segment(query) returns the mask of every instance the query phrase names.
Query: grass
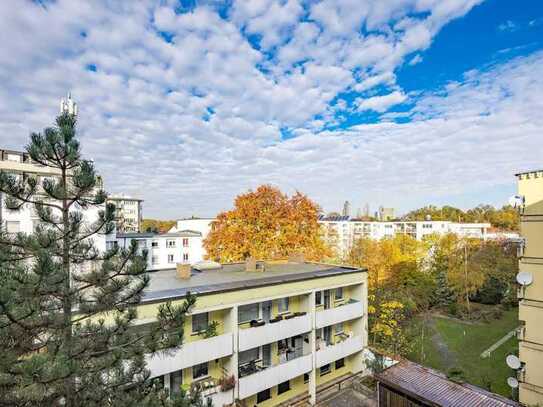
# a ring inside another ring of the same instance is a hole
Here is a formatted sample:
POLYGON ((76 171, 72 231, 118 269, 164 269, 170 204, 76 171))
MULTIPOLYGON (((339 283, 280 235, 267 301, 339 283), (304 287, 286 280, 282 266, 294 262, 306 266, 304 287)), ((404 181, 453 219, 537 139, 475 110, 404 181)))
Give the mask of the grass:
POLYGON ((466 381, 510 398, 511 391, 506 382, 507 377, 511 376, 514 372, 505 364, 505 357, 511 353, 517 353, 518 348, 517 339, 513 337, 492 353, 489 358, 481 359, 480 354, 494 343, 518 326, 518 309, 513 309, 503 313, 502 317, 489 323, 468 324, 460 321, 431 316, 429 323, 424 324, 421 318, 415 320, 410 330, 413 340, 413 349, 409 356, 411 360, 415 361, 446 373, 449 368, 454 367, 460 368, 464 373, 466 381), (441 337, 442 341, 448 349, 448 354, 439 349, 432 337, 437 332, 441 337))

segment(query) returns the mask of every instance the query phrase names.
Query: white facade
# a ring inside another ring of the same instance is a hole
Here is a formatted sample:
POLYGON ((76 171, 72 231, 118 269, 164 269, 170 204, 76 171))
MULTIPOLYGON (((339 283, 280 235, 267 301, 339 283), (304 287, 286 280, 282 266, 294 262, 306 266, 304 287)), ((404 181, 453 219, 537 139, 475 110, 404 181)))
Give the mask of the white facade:
POLYGON ((113 195, 108 197, 108 203, 114 204, 116 208, 115 216, 116 230, 120 233, 137 233, 141 231, 142 213, 142 200, 121 195, 113 195))
POLYGON ((356 240, 360 238, 366 238, 378 240, 385 238, 389 238, 399 234, 408 235, 418 240, 422 240, 425 237, 434 234, 443 235, 449 233, 453 233, 459 236, 472 238, 485 239, 489 238, 488 231, 491 226, 489 223, 458 223, 447 221, 399 221, 395 222, 361 221, 352 220, 347 217, 342 217, 324 218, 319 219, 325 240, 335 249, 340 256, 346 255, 356 240))
POLYGON ((169 232, 173 232, 190 231, 199 232, 202 238, 202 242, 201 246, 202 256, 205 257, 207 253, 203 246, 203 242, 206 238, 210 231, 212 222, 216 220, 215 218, 192 218, 190 219, 179 219, 174 227, 171 228, 169 232))
MULTIPOLYGON (((6 150, 0 150, 0 170, 13 174, 17 177, 26 176, 33 176, 37 177, 39 185, 46 178, 55 178, 60 176, 59 170, 52 168, 43 166, 32 162, 26 153, 6 150)), ((25 204, 17 211, 7 209, 5 205, 5 196, 0 192, 0 223, 5 230, 9 233, 16 233, 21 232, 29 234, 34 232, 40 221, 33 204, 25 204)), ((83 215, 83 219, 85 223, 90 225, 98 220, 99 211, 104 210, 104 205, 90 207, 84 210, 80 210, 83 215)), ((91 236, 96 248, 100 251, 104 251, 106 247, 106 235, 99 233, 91 236)))
POLYGON ((137 243, 140 253, 146 250, 148 254, 147 260, 148 264, 147 271, 170 269, 175 268, 177 263, 193 264, 199 261, 203 260, 203 252, 202 237, 199 232, 187 231, 180 232, 163 234, 149 233, 130 233, 124 234, 120 233, 108 236, 107 247, 110 248, 116 245, 122 248, 128 248, 133 240, 137 243))

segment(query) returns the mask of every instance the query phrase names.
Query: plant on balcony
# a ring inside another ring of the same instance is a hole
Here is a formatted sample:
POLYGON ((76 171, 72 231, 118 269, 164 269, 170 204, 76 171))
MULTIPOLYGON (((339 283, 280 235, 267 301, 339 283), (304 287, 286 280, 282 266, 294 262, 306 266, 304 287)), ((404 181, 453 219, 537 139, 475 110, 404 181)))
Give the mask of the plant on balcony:
POLYGON ((217 321, 212 321, 212 322, 208 324, 207 328, 203 331, 202 331, 198 334, 203 337, 205 339, 213 337, 218 335, 217 328, 219 324, 217 321))
POLYGON ((230 390, 234 388, 236 383, 236 380, 234 375, 231 375, 227 376, 223 376, 219 379, 218 383, 220 387, 220 392, 225 392, 230 390))

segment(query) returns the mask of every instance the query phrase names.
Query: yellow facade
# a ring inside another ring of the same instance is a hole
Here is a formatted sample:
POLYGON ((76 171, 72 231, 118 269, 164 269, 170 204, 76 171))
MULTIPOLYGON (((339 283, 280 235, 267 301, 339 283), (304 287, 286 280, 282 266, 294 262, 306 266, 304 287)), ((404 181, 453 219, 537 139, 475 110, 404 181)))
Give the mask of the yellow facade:
MULTIPOLYGON (((276 406, 296 397, 306 397, 309 401, 316 402, 316 387, 335 380, 342 376, 360 373, 363 368, 362 351, 367 343, 367 276, 364 270, 346 269, 345 273, 254 287, 198 295, 196 305, 184 325, 185 342, 176 355, 167 356, 150 364, 151 376, 161 378, 167 388, 179 384, 179 371, 182 371, 182 386, 189 391, 194 383, 213 383, 215 388, 206 390, 204 396, 210 396, 215 406, 228 405, 236 399, 243 400, 247 406, 276 406), (247 322, 238 322, 239 308, 253 306, 258 303, 259 317, 254 317, 253 322, 262 320, 264 303, 269 310, 268 321, 257 326, 247 322), (215 337, 207 338, 200 332, 193 330, 204 313, 207 323, 218 322, 215 337), (222 393, 218 385, 220 378, 234 376, 237 382, 234 389, 222 393), (226 356, 211 356, 200 363, 203 354, 216 355, 218 350, 213 341, 221 341, 227 349, 221 349, 226 356), (317 328, 318 319, 331 310, 335 313, 325 320, 327 325, 317 328), (359 347, 341 346, 342 342, 360 338, 359 347), (331 368, 327 371, 327 362, 317 359, 318 351, 325 351, 331 368), (329 336, 326 344, 316 343, 326 327, 329 336), (202 365, 206 365, 206 375, 193 378, 202 365), (195 365, 187 365, 186 360, 199 360, 195 365), (278 316, 282 317, 276 325, 270 322, 278 316), (247 354, 256 354, 250 361, 246 362, 247 354), (353 304, 360 309, 359 313, 353 313, 353 304), (263 338, 261 342, 254 342, 259 335, 263 338), (346 317, 341 317, 341 310, 346 310, 346 317), (257 346, 249 345, 243 341, 257 344, 257 346), (182 368, 175 367, 178 360, 182 368), (298 325, 307 327, 296 330, 298 325), (184 358, 182 352, 189 352, 184 358)), ((161 300, 138 306, 138 318, 142 321, 152 321, 156 314, 161 300)), ((172 302, 176 304, 183 302, 181 297, 172 302)))
POLYGON ((543 251, 543 171, 534 171, 526 173, 518 174, 518 193, 524 200, 524 206, 520 208, 521 218, 521 233, 525 241, 525 246, 519 262, 520 272, 530 272, 533 281, 530 285, 519 288, 519 320, 525 324, 520 336, 519 349, 519 357, 524 365, 520 373, 519 401, 527 405, 543 405, 543 251))

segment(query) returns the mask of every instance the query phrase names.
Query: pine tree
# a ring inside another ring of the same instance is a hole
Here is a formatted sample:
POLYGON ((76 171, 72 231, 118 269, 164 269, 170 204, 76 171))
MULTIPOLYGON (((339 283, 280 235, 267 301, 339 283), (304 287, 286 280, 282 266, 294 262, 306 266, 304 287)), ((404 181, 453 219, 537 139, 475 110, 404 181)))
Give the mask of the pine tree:
POLYGON ((113 228, 114 206, 106 203, 106 197, 92 162, 82 159, 76 133, 76 117, 65 112, 56 119, 56 126, 44 130, 43 134, 33 133, 26 149, 30 159, 56 175, 40 181, 34 176, 17 177, 0 171, 0 191, 5 195, 5 208, 15 211, 33 208, 40 221, 34 233, 11 235, 0 229, 0 406, 142 406, 203 405, 200 398, 171 398, 150 378, 145 366, 145 355, 182 344, 184 319, 196 300, 191 294, 180 307, 167 303, 160 307, 156 321, 142 329, 135 328, 136 309, 150 280, 146 272, 146 253, 139 255, 135 244, 127 249, 98 250, 94 242, 101 233, 109 233, 113 228), (88 215, 93 211, 98 214, 93 221, 88 215))

